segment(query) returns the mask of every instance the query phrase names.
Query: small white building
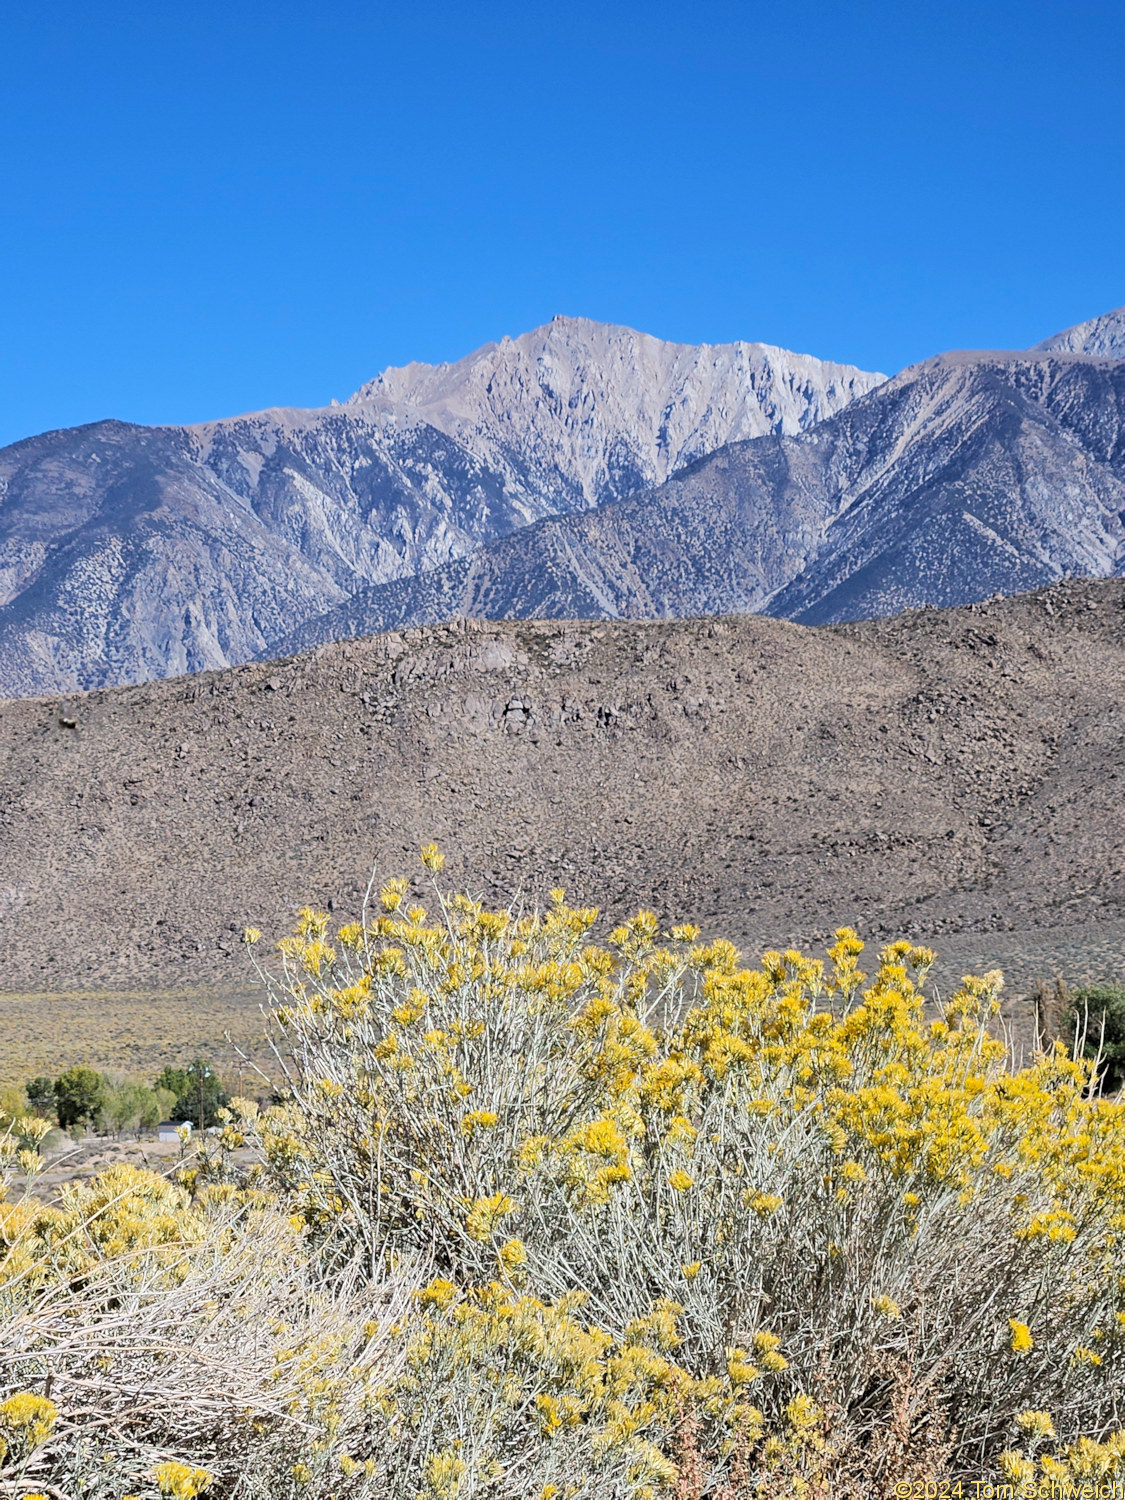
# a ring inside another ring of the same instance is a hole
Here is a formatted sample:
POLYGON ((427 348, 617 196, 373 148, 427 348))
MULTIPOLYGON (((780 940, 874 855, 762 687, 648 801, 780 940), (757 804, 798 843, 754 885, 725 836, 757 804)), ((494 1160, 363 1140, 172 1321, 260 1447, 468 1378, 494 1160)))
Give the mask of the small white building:
POLYGON ((162 1143, 178 1143, 190 1136, 193 1128, 191 1122, 164 1121, 159 1123, 157 1127, 158 1141, 162 1143), (186 1135, 181 1135, 181 1132, 186 1132, 186 1135))

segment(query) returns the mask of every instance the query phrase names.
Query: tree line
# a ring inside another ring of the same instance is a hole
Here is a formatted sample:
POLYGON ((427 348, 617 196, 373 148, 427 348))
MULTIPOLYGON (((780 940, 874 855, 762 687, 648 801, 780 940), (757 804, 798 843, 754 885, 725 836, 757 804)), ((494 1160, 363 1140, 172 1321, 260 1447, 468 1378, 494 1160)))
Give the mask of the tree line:
MULTIPOLYGON (((94 1129, 97 1133, 121 1135, 124 1131, 153 1131, 161 1121, 190 1122, 196 1130, 215 1125, 218 1113, 230 1100, 212 1063, 197 1057, 185 1068, 165 1067, 150 1085, 133 1080, 118 1080, 87 1065, 74 1065, 53 1078, 42 1074, 27 1081, 23 1089, 28 1108, 38 1117, 54 1121, 64 1130, 94 1129)), ((4 1108, 10 1114, 26 1112, 22 1099, 4 1108)))

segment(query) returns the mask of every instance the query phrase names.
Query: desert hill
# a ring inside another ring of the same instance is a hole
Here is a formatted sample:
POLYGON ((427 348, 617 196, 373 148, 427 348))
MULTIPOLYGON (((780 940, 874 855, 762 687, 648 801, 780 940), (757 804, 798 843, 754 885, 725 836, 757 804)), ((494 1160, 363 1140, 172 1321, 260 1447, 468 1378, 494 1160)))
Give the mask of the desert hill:
POLYGON ((987 958, 1018 933, 1077 943, 1090 932, 1125 933, 1125 581, 1070 581, 1033 594, 945 611, 928 609, 856 625, 814 629, 756 615, 660 622, 467 622, 339 643, 293 658, 75 697, 0 703, 0 961, 6 990, 246 983, 237 934, 246 922, 277 935, 305 901, 353 914, 373 860, 382 874, 417 870, 416 846, 432 836, 450 852, 449 877, 497 901, 562 885, 578 899, 617 910, 650 904, 664 918, 692 918, 753 944, 814 940, 842 921, 872 933, 907 932, 956 950, 971 937, 987 958))

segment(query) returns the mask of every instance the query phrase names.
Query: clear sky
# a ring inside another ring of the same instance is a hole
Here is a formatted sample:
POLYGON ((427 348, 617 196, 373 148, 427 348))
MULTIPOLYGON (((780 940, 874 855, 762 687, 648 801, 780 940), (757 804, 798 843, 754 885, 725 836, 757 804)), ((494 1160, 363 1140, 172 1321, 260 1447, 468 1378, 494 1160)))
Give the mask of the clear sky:
POLYGON ((684 342, 757 339, 890 372, 946 347, 1020 347, 1125 301, 1125 7, 1120 0, 785 0, 671 4, 663 0, 316 0, 6 1, 0 11, 0 441, 111 415, 140 422, 192 421, 275 404, 318 405, 346 395, 388 363, 447 359, 565 312, 620 322, 684 342))

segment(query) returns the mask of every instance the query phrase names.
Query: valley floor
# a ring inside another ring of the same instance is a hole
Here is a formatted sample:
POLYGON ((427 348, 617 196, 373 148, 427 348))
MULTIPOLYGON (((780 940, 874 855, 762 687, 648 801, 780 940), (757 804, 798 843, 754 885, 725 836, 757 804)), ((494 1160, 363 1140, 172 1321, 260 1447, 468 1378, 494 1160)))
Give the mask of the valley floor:
MULTIPOLYGON (((54 1076, 75 1063, 148 1081, 166 1066, 184 1066, 198 1055, 213 1063, 227 1092, 257 1094, 265 1087, 258 1070, 275 1080, 279 1066, 269 1046, 267 998, 261 989, 211 985, 164 994, 125 991, 0 993, 0 1085, 19 1085, 36 1074, 54 1076)), ((928 942, 939 954, 925 989, 934 1001, 949 997, 964 973, 982 974, 998 967, 1005 975, 1001 1023, 1017 1066, 1030 1060, 1036 1046, 1035 986, 1061 978, 1072 988, 1096 982, 1120 982, 1125 974, 1125 921, 1048 929, 943 935, 928 942)), ((745 960, 754 964, 763 948, 787 941, 784 933, 771 939, 741 938, 745 960)), ((870 942, 868 967, 881 939, 870 942)), ((823 954, 823 945, 810 945, 812 955, 823 954)), ((727 928, 710 935, 740 936, 727 928)))
POLYGON ((277 1071, 266 1037, 265 997, 260 990, 237 990, 216 986, 162 994, 139 991, 68 991, 0 993, 0 1085, 20 1085, 39 1074, 53 1077, 77 1063, 108 1073, 150 1081, 166 1066, 186 1066, 196 1056, 213 1063, 227 1092, 237 1092, 240 1074, 248 1090, 255 1076, 250 1062, 272 1077, 277 1071))

